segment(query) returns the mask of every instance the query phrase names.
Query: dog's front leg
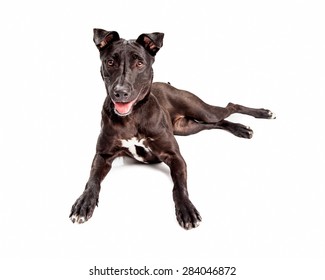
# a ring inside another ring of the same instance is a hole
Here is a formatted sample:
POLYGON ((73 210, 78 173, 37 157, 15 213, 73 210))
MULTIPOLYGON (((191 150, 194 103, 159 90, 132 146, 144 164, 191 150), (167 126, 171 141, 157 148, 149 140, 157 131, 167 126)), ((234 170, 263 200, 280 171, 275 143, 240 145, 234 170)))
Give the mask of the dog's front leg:
POLYGON ((85 222, 91 218, 95 208, 98 203, 99 194, 100 190, 100 184, 107 174, 111 168, 111 160, 107 159, 104 155, 96 154, 93 161, 90 174, 90 177, 86 185, 85 189, 83 193, 76 201, 72 207, 70 217, 73 223, 77 222, 79 224, 85 222))
POLYGON ((173 193, 173 197, 175 204, 175 208, 176 216, 177 220, 181 227, 188 230, 189 229, 197 227, 201 221, 201 217, 198 211, 192 203, 189 198, 187 187, 187 169, 186 164, 179 150, 176 140, 172 134, 161 137, 159 140, 153 142, 152 149, 156 151, 162 161, 169 166, 171 174, 172 179, 174 184, 173 193))
POLYGON ((174 184, 173 193, 173 197, 175 205, 175 211, 177 220, 181 227, 187 230, 197 227, 201 221, 201 217, 198 211, 192 203, 189 198, 187 187, 187 176, 186 163, 180 154, 172 156, 169 160, 165 161, 170 167, 171 172, 171 176, 173 180, 174 184))

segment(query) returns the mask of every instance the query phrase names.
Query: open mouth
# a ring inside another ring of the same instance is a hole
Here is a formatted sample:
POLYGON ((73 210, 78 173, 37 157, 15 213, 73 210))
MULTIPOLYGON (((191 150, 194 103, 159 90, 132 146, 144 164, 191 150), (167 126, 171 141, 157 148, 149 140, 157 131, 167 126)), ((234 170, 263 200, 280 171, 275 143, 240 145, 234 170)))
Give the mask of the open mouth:
POLYGON ((114 105, 115 113, 121 116, 125 116, 131 113, 132 111, 133 106, 137 100, 137 97, 136 99, 130 102, 125 103, 123 102, 114 102, 113 100, 114 105))

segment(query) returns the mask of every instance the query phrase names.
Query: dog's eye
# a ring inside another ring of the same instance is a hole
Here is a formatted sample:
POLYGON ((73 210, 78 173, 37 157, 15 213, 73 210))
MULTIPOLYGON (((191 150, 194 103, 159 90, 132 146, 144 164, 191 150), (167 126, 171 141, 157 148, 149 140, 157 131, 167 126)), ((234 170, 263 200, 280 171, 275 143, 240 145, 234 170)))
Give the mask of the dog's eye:
POLYGON ((114 60, 113 59, 109 59, 108 61, 107 59, 107 65, 110 67, 114 65, 114 60))
POLYGON ((138 60, 136 64, 138 68, 139 67, 141 67, 145 64, 142 62, 144 61, 138 60))

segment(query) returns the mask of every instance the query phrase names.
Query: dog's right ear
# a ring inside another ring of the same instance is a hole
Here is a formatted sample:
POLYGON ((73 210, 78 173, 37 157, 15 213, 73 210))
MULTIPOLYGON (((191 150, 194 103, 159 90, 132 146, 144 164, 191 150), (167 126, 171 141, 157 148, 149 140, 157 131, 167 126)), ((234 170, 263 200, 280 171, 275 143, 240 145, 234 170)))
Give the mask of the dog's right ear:
POLYGON ((93 40, 98 49, 101 50, 105 47, 113 42, 118 40, 120 39, 119 34, 115 31, 108 31, 101 29, 94 29, 93 31, 94 33, 93 40))

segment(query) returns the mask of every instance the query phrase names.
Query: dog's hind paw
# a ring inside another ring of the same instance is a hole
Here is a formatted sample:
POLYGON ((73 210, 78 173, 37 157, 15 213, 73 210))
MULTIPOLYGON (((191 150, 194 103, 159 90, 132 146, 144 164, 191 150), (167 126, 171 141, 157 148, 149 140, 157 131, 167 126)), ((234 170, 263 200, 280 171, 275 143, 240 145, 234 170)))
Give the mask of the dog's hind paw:
POLYGON ((177 220, 181 227, 187 230, 198 227, 202 219, 198 211, 190 201, 189 201, 177 206, 176 207, 176 216, 177 220))
POLYGON ((271 119, 276 119, 276 116, 272 111, 268 110, 268 118, 271 119))
POLYGON ((257 109, 257 111, 255 117, 257 118, 270 119, 274 119, 276 118, 275 114, 271 111, 267 109, 257 109))
POLYGON ((231 126, 229 126, 228 130, 233 134, 238 137, 249 139, 251 139, 253 136, 253 131, 250 127, 242 125, 243 124, 234 124, 231 126))

